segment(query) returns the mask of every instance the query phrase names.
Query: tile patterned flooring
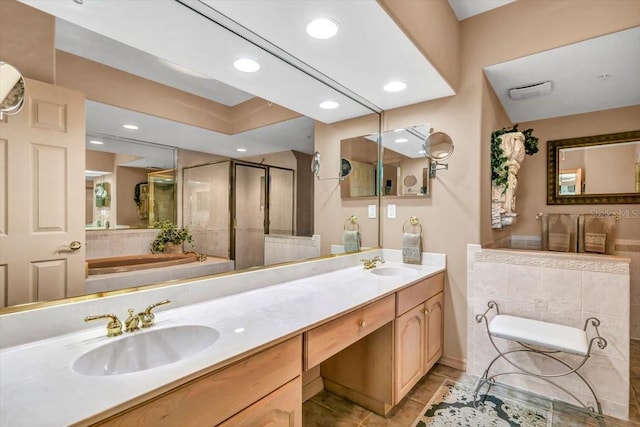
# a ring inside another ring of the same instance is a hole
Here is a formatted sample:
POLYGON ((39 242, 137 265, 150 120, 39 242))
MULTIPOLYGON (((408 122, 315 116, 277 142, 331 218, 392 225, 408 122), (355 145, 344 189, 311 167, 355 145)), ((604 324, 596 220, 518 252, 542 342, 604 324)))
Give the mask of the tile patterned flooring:
MULTIPOLYGON (((442 365, 436 365, 385 418, 333 394, 326 391, 322 391, 303 404, 303 427, 377 427, 382 426, 409 427, 445 379, 449 379, 471 385, 475 384, 476 377, 442 365)), ((640 341, 632 340, 630 363, 631 371, 630 394, 630 405, 629 422, 605 416, 606 427, 640 427, 640 341)), ((575 410, 554 406, 552 417, 554 427, 568 427, 597 426, 595 420, 587 415, 575 410)), ((537 403, 526 399, 533 404, 537 403)))

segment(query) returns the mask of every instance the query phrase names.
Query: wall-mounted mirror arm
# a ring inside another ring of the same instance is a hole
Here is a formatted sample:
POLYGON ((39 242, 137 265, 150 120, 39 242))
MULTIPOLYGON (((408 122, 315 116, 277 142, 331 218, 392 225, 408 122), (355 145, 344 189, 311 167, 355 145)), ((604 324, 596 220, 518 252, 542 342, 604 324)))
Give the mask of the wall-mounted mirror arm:
POLYGON ((447 159, 452 155, 454 148, 453 142, 450 136, 443 132, 434 132, 432 127, 422 146, 425 156, 431 160, 429 171, 430 178, 435 178, 436 174, 438 170, 448 170, 448 163, 442 163, 440 162, 447 159))
POLYGON ((312 157, 311 166, 311 170, 314 175, 318 181, 325 180, 335 180, 344 181, 345 178, 351 174, 353 168, 351 162, 347 159, 341 158, 340 172, 338 177, 330 177, 320 178, 320 152, 315 152, 312 157))

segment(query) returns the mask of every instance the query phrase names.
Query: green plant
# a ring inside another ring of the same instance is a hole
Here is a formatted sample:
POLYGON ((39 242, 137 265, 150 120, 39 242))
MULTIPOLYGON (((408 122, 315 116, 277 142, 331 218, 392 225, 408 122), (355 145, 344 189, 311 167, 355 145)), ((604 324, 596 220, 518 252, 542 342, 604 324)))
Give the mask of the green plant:
MULTIPOLYGON (((508 188, 508 181, 509 169, 506 163, 507 159, 504 155, 504 152, 501 147, 501 136, 507 133, 518 132, 518 124, 515 124, 514 127, 509 129, 505 128, 492 132, 491 137, 491 160, 492 182, 499 186, 504 186, 504 189, 508 188)), ((533 135, 533 129, 528 129, 520 132, 522 132, 525 138, 524 144, 525 148, 526 155, 532 155, 538 152, 538 138, 533 135)))
POLYGON ((170 221, 168 220, 161 222, 154 222, 153 227, 161 229, 153 242, 151 244, 151 252, 154 253, 163 252, 167 244, 171 243, 175 245, 182 245, 184 242, 193 243, 193 238, 187 227, 178 227, 170 221))

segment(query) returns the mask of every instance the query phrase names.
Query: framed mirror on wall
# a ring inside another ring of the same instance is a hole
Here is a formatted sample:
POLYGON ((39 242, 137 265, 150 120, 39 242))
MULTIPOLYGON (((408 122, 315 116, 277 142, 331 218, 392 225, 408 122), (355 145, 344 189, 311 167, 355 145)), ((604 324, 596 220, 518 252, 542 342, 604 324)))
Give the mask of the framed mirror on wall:
POLYGON ((548 141, 547 182, 547 204, 617 204, 640 203, 640 131, 625 132, 548 141))
POLYGON ((378 195, 376 189, 380 188, 381 196, 406 197, 428 197, 430 193, 430 167, 431 161, 425 155, 425 143, 430 131, 430 124, 425 124, 380 133, 380 143, 382 147, 382 169, 380 187, 378 187, 376 170, 378 159, 378 134, 372 134, 341 140, 341 156, 350 160, 352 167, 351 175, 341 184, 341 198, 374 197, 378 195))

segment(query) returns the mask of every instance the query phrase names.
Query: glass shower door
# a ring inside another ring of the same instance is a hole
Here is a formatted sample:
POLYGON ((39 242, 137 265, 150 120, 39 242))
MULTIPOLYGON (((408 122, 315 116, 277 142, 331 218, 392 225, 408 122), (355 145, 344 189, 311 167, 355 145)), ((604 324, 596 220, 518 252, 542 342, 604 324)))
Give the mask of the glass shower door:
POLYGON ((236 269, 243 269, 251 267, 264 265, 264 246, 266 199, 266 167, 240 164, 235 164, 235 180, 234 239, 235 265, 236 269))

